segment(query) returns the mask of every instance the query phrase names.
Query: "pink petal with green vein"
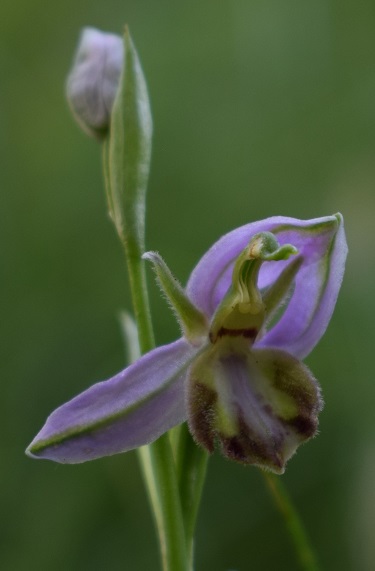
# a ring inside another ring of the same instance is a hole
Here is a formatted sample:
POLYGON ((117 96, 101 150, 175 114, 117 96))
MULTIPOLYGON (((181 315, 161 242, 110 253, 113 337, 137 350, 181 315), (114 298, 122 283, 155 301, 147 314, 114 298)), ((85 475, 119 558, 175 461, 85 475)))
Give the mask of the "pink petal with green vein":
POLYGON ((32 457, 49 459, 62 463, 78 463, 93 459, 126 451, 149 443, 174 426, 184 421, 186 417, 184 402, 184 382, 186 370, 197 351, 182 339, 173 343, 153 350, 111 379, 96 384, 54 411, 48 418, 42 429, 27 449, 27 454, 32 457))

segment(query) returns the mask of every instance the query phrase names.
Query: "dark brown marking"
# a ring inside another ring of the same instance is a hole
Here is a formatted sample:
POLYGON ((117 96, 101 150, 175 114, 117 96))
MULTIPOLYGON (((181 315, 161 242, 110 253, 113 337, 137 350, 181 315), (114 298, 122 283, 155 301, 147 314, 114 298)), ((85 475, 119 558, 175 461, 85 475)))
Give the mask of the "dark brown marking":
POLYGON ((241 336, 248 339, 255 340, 256 337, 259 331, 255 328, 245 328, 233 329, 222 327, 221 327, 218 332, 216 338, 220 338, 224 336, 236 337, 241 336))
POLYGON ((188 423, 193 436, 196 442, 212 453, 214 449, 214 433, 213 424, 215 412, 215 405, 217 398, 217 393, 199 381, 192 380, 188 398, 188 423))
POLYGON ((280 437, 274 436, 267 440, 263 440, 258 434, 254 433, 248 425, 244 421, 240 414, 239 421, 239 430, 238 434, 228 438, 221 434, 218 435, 224 455, 231 459, 244 464, 256 464, 266 466, 281 472, 283 468, 282 453, 282 448, 284 440, 280 433, 280 437))
POLYGON ((310 416, 299 415, 285 423, 290 426, 306 439, 311 438, 316 433, 318 426, 318 419, 314 416, 310 416))
POLYGON ((323 408, 323 403, 320 394, 320 389, 318 383, 313 377, 306 382, 306 377, 300 376, 300 366, 304 366, 296 360, 296 367, 290 366, 285 367, 283 361, 279 362, 274 362, 275 367, 274 380, 274 387, 284 392, 290 396, 297 405, 300 411, 304 413, 309 412, 318 412, 323 408))

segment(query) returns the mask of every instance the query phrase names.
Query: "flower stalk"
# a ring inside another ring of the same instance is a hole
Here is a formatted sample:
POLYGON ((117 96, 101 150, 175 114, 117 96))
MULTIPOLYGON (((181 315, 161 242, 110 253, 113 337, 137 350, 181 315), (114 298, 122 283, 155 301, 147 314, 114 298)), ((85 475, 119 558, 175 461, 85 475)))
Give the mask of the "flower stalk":
POLYGON ((293 544, 302 569, 305 571, 319 571, 319 567, 316 558, 306 531, 302 521, 290 497, 280 479, 280 478, 268 472, 263 471, 264 478, 275 504, 279 510, 283 518, 285 525, 293 544))
MULTIPOLYGON (((124 65, 112 113, 110 137, 104 144, 103 155, 103 167, 109 212, 124 248, 127 263, 133 307, 136 318, 140 353, 144 354, 154 348, 154 339, 144 263, 142 256, 144 250, 145 202, 151 155, 152 123, 146 84, 134 45, 126 27, 124 37, 124 65)), ((138 455, 153 512, 158 534, 163 571, 188 571, 184 532, 177 481, 169 438, 166 433, 153 443, 140 448, 138 455)))
POLYGON ((188 569, 193 571, 194 549, 194 535, 197 517, 206 474, 209 456, 205 450, 195 444, 189 431, 186 422, 180 426, 177 442, 176 451, 176 466, 181 502, 182 515, 184 523, 188 564, 188 569))

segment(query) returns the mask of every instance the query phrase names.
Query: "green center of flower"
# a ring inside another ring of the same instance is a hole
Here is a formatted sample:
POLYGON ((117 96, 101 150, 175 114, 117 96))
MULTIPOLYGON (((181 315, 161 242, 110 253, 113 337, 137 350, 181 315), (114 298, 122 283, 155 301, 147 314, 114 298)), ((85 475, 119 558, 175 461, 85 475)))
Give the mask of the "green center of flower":
POLYGON ((246 247, 238 257, 234 265, 231 286, 218 307, 212 319, 209 336, 212 343, 223 337, 244 337, 254 342, 264 322, 266 314, 266 306, 258 286, 258 277, 260 268, 263 262, 272 261, 287 260, 290 256, 298 253, 297 249, 290 244, 280 245, 273 234, 269 232, 262 232, 254 236, 246 247))

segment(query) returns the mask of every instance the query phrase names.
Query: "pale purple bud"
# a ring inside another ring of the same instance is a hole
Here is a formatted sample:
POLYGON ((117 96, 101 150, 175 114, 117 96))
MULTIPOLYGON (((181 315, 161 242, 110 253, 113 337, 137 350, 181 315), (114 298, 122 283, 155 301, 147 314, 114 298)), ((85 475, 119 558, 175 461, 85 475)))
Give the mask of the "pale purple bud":
POLYGON ((123 39, 116 35, 102 32, 93 28, 83 28, 72 69, 68 77, 66 91, 68 102, 75 118, 85 132, 98 138, 104 138, 109 128, 111 112, 118 85, 123 62, 123 39))

